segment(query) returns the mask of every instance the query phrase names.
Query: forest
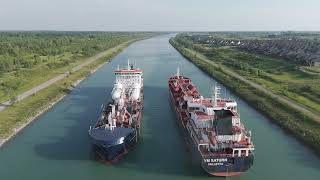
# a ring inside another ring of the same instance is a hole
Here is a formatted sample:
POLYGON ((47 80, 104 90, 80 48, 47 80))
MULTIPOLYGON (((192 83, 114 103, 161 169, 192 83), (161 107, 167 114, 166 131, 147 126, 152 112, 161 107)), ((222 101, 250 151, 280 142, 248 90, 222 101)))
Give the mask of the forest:
POLYGON ((49 32, 0 32, 0 102, 8 99, 54 76, 59 73, 63 73, 68 69, 82 62, 88 57, 132 39, 144 37, 149 34, 145 33, 113 32, 49 32))
POLYGON ((0 32, 0 73, 15 71, 24 68, 31 68, 36 65, 46 63, 50 67, 58 66, 70 63, 79 57, 83 57, 92 55, 98 52, 110 48, 139 34, 127 33, 122 33, 88 32, 23 32, 25 33, 17 32, 0 32), (47 63, 51 56, 60 59, 56 62, 51 62, 47 63))

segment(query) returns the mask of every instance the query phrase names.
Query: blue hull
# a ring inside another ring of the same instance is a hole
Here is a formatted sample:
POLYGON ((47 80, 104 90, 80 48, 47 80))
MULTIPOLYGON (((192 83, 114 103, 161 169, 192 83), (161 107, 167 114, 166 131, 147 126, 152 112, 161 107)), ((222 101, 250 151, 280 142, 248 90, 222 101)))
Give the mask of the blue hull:
POLYGON ((137 141, 137 133, 136 129, 132 128, 127 128, 117 127, 113 130, 106 130, 103 128, 97 129, 93 129, 89 130, 89 135, 91 139, 93 145, 93 149, 97 156, 102 160, 108 162, 112 162, 118 160, 122 155, 126 154, 137 141))

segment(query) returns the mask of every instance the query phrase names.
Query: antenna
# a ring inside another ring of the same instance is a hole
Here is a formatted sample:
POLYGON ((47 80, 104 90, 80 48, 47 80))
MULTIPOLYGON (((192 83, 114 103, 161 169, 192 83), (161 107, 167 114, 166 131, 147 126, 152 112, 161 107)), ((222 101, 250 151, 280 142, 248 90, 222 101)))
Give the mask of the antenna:
POLYGON ((213 94, 214 98, 213 96, 214 101, 214 105, 216 108, 217 104, 217 100, 221 99, 220 96, 220 89, 221 89, 218 85, 217 87, 217 83, 215 83, 213 87, 213 94))
POLYGON ((130 68, 130 59, 128 59, 127 66, 128 71, 130 68))
POLYGON ((215 85, 217 84, 214 84, 213 88, 212 86, 213 95, 212 93, 213 98, 212 96, 213 100, 213 106, 216 107, 217 105, 217 103, 215 93, 215 85))
POLYGON ((179 80, 180 73, 180 69, 178 65, 177 70, 177 74, 176 75, 178 78, 179 80))
POLYGON ((225 89, 225 95, 224 99, 227 99, 227 90, 225 86, 224 91, 225 89))

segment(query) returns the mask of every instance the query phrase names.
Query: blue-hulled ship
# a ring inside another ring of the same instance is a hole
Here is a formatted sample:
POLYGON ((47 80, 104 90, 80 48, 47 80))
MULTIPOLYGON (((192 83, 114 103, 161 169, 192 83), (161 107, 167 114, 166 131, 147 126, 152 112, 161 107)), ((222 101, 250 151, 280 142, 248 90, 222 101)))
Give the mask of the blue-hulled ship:
POLYGON ((94 127, 90 127, 89 132, 95 154, 103 161, 112 163, 117 161, 133 147, 137 143, 140 132, 143 106, 143 80, 142 75, 143 71, 139 69, 134 69, 133 65, 128 62, 128 67, 123 69, 118 68, 115 72, 116 77, 114 87, 111 93, 112 97, 112 101, 103 106, 102 112, 94 127))

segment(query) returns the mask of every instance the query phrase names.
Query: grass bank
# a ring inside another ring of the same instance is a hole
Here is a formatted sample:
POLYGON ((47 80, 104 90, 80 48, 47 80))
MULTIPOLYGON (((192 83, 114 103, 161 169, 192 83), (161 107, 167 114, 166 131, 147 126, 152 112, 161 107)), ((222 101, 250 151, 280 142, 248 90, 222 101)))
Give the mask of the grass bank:
POLYGON ((153 34, 154 33, 114 32, 0 32, 0 102, 2 103, 8 100, 16 98, 16 96, 25 92, 38 85, 43 83, 60 74, 68 71, 72 71, 72 69, 88 61, 89 58, 100 52, 102 52, 112 48, 120 44, 136 38, 142 38, 153 34))
POLYGON ((16 103, 13 105, 0 112, 0 146, 7 141, 17 133, 24 127, 35 119, 42 113, 49 109, 55 103, 62 99, 65 95, 69 93, 72 85, 82 79, 88 76, 97 68, 101 67, 101 65, 109 61, 116 55, 129 45, 140 39, 134 39, 136 40, 131 40, 119 45, 111 51, 104 53, 104 56, 83 67, 79 70, 70 74, 69 76, 63 79, 44 89, 33 95, 28 97, 21 101, 16 103))
POLYGON ((253 87, 249 84, 244 82, 238 78, 230 75, 226 70, 224 65, 218 64, 209 63, 200 58, 198 54, 191 53, 188 48, 186 48, 172 39, 171 38, 170 42, 181 54, 209 75, 213 77, 222 83, 241 97, 254 107, 272 120, 285 130, 290 133, 309 146, 314 149, 317 154, 320 154, 320 123, 316 120, 312 118, 307 114, 300 111, 296 109, 274 97, 258 89, 253 87))

